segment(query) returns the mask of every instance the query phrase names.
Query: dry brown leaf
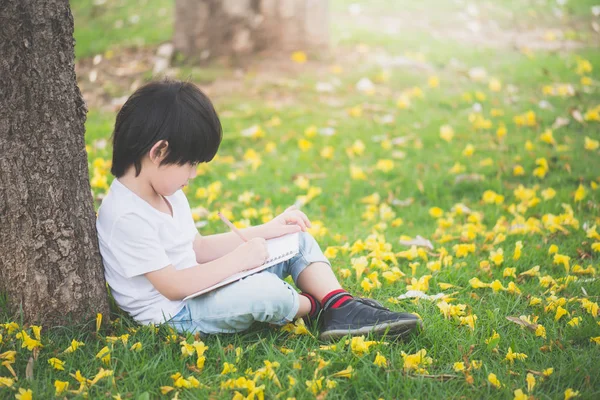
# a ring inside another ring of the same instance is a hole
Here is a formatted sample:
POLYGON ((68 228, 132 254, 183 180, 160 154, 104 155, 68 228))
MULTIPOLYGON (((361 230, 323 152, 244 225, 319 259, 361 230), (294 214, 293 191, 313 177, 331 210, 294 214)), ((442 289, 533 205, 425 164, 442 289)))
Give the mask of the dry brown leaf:
POLYGON ((531 324, 517 317, 510 316, 506 316, 506 319, 512 322, 527 328, 535 332, 538 326, 537 324, 531 324))
POLYGON ((27 381, 28 380, 32 380, 34 376, 34 361, 33 357, 30 357, 27 364, 25 373, 27 381))
POLYGON ((393 199, 391 202, 392 205, 396 206, 405 207, 409 206, 414 202, 414 198, 410 197, 409 198, 402 200, 397 199, 393 199))
POLYGON ((455 177, 454 185, 460 183, 464 181, 471 182, 477 182, 482 181, 486 178, 483 175, 475 173, 471 173, 473 174, 460 174, 455 177))
POLYGON ((428 248, 431 250, 435 249, 434 248, 431 242, 428 240, 424 238, 419 235, 417 235, 415 239, 409 240, 399 240, 400 245, 410 246, 414 245, 428 248))
POLYGON ((416 376, 408 375, 408 376, 412 378, 421 378, 432 379, 436 380, 445 381, 458 378, 460 377, 456 375, 446 374, 442 374, 438 375, 414 375, 416 376))
POLYGON ((552 126, 553 129, 557 129, 563 126, 569 125, 570 121, 568 118, 561 117, 557 117, 552 126))
POLYGON ((579 122, 579 123, 584 124, 584 119, 581 113, 578 109, 572 109, 571 112, 572 117, 579 122))
POLYGON ((527 372, 534 374, 532 375, 545 376, 542 372, 533 370, 527 370, 527 372))

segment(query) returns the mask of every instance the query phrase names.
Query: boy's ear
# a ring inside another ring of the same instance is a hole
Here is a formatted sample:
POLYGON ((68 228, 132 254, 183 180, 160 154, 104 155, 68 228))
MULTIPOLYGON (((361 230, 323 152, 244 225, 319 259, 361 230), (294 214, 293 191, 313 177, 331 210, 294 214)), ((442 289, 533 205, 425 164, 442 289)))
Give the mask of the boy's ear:
POLYGON ((157 165, 167 156, 168 150, 168 142, 165 140, 161 140, 156 142, 149 152, 149 157, 151 161, 157 165))

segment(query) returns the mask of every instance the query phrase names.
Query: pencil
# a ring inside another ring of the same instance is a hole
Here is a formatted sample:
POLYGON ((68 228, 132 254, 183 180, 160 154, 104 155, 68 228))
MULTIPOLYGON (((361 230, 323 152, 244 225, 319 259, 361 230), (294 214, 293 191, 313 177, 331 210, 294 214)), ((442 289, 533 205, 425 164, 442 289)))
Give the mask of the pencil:
POLYGON ((218 212, 218 214, 221 219, 226 225, 230 227, 231 230, 235 233, 245 242, 249 241, 244 237, 244 236, 239 229, 235 227, 236 226, 230 221, 220 212, 218 212))

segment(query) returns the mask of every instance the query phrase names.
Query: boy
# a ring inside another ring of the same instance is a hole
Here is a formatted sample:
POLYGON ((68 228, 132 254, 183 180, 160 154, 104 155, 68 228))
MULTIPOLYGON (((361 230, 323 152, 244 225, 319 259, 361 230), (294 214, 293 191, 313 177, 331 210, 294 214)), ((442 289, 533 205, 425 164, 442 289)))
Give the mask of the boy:
POLYGON ((245 242, 232 232, 202 237, 195 227, 187 199, 181 189, 195 176, 197 164, 211 161, 216 154, 222 138, 221 123, 210 101, 194 84, 175 81, 151 82, 136 91, 127 101, 117 115, 113 136, 113 158, 111 171, 115 178, 99 210, 97 225, 100 249, 105 269, 105 275, 117 304, 137 321, 144 324, 166 322, 180 331, 199 332, 205 334, 238 332, 247 329, 255 320, 281 325, 301 317, 312 322, 321 313, 321 339, 335 339, 347 334, 360 335, 369 333, 405 336, 421 323, 413 314, 392 312, 374 300, 355 298, 342 289, 314 238, 306 232, 311 223, 306 215, 292 206, 267 223, 241 230, 249 241, 245 242), (235 273, 259 266, 268 258, 265 239, 281 236, 293 232, 300 232, 300 253, 293 258, 253 275, 208 293, 183 302, 183 298, 218 282, 235 273), (299 293, 283 280, 288 274, 303 292, 299 293))

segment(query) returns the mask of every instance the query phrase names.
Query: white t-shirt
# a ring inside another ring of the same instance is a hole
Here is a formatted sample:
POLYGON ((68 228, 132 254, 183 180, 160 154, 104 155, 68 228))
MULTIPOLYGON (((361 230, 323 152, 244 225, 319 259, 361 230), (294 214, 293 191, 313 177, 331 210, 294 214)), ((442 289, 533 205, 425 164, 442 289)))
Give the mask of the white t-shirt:
POLYGON ((98 212, 97 227, 100 251, 102 256, 106 279, 116 303, 137 321, 143 324, 158 323, 164 322, 177 314, 183 306, 183 301, 171 301, 157 291, 144 274, 161 269, 171 264, 179 270, 198 265, 193 247, 194 238, 198 233, 193 220, 189 204, 185 195, 181 190, 166 198, 171 205, 173 217, 156 209, 114 178, 108 194, 104 199, 98 212))

